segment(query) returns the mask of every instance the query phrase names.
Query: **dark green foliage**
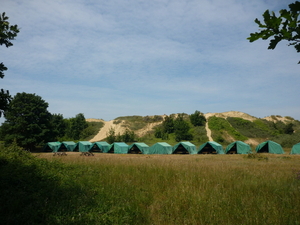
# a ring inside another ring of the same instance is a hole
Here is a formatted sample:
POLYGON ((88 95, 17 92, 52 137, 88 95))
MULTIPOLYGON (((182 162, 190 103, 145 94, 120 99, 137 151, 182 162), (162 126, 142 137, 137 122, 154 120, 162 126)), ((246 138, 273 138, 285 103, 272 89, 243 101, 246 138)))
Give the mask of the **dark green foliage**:
POLYGON ((5 112, 8 108, 10 102, 12 98, 11 95, 10 95, 8 90, 1 89, 0 92, 0 118, 2 115, 2 113, 5 117, 5 112))
POLYGON ((21 146, 28 150, 33 150, 37 144, 39 145, 47 141, 49 135, 51 136, 50 126, 51 116, 47 109, 48 107, 48 103, 44 101, 41 97, 34 94, 29 94, 24 92, 22 93, 17 93, 12 100, 6 113, 6 119, 1 127, 5 142, 8 143, 12 143, 16 139, 19 146, 21 146))
POLYGON ((294 130, 293 128, 293 124, 292 123, 288 123, 288 125, 287 123, 284 129, 284 133, 287 134, 293 134, 294 130))
POLYGON ((247 39, 251 42, 255 41, 259 39, 266 40, 271 37, 274 38, 270 40, 268 49, 275 49, 277 45, 280 41, 285 40, 289 41, 289 46, 294 46, 297 52, 300 52, 300 26, 299 20, 300 6, 300 2, 296 1, 295 3, 289 4, 289 10, 284 9, 279 11, 279 16, 276 16, 274 12, 270 13, 268 9, 263 13, 264 23, 263 23, 256 18, 255 23, 260 27, 260 32, 251 33, 247 39))
POLYGON ((163 126, 159 126, 155 128, 155 131, 154 136, 157 138, 161 138, 163 140, 168 140, 169 138, 169 134, 164 131, 162 127, 163 126))
POLYGON ((64 119, 62 114, 52 114, 50 122, 51 128, 51 136, 50 134, 46 142, 56 141, 60 139, 60 137, 64 137, 66 133, 67 128, 67 124, 65 120, 64 119))
POLYGON ((163 123, 162 124, 163 130, 164 132, 169 134, 174 132, 174 120, 172 116, 166 116, 164 119, 163 123))
MULTIPOLYGON (((0 45, 4 44, 7 48, 13 45, 11 41, 12 40, 16 37, 18 32, 19 32, 19 28, 15 25, 10 25, 8 21, 6 21, 10 18, 6 16, 4 12, 0 15, 0 45)), ((11 97, 8 90, 5 90, 1 89, 0 94, 0 117, 5 113, 11 100, 11 97)), ((6 72, 7 68, 1 61, 0 66, 0 78, 4 78, 4 72, 5 70, 6 72)))
POLYGON ((73 140, 78 140, 82 138, 82 136, 81 136, 84 129, 85 129, 88 127, 88 123, 87 123, 83 114, 82 113, 78 113, 75 118, 70 118, 68 121, 68 125, 66 133, 68 138, 72 139, 73 140))
POLYGON ((204 126, 206 122, 206 118, 205 118, 204 114, 199 111, 196 110, 195 113, 190 115, 190 119, 191 123, 195 126, 204 126))
POLYGON ((174 126, 175 140, 178 142, 184 140, 191 140, 193 139, 193 135, 190 133, 189 132, 190 128, 189 123, 185 121, 182 114, 179 114, 177 118, 174 121, 174 126))

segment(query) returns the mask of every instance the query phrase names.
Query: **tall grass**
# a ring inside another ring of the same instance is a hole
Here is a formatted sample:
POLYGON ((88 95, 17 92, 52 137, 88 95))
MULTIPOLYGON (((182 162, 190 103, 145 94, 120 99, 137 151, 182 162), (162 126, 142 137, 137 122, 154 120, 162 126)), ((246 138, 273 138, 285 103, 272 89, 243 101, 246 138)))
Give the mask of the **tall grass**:
MULTIPOLYGON (((39 223, 39 219, 43 219, 43 224, 300 224, 300 217, 299 213, 300 203, 299 156, 288 156, 265 154, 260 155, 269 160, 261 160, 257 157, 250 157, 239 155, 135 155, 97 154, 93 157, 81 157, 75 153, 71 153, 66 157, 56 158, 45 152, 37 157, 46 159, 31 158, 22 164, 31 165, 30 167, 38 175, 31 184, 30 174, 25 179, 35 191, 28 192, 32 203, 30 207, 24 203, 21 207, 17 204, 12 192, 19 192, 19 188, 13 187, 13 183, 9 183, 12 187, 12 191, 6 197, 7 203, 1 200, 1 211, 6 209, 13 220, 13 214, 19 215, 14 221, 24 224, 22 218, 26 218, 29 224, 39 223), (14 203, 9 202, 8 198, 14 198, 14 203), (30 219, 27 213, 36 219, 30 219), (34 203, 36 199, 40 203, 34 203)), ((20 178, 17 172, 11 177, 6 175, 1 181, 1 185, 11 179, 17 183, 20 178)), ((1 163, 0 169, 1 175, 6 166, 1 163)), ((9 217, 2 213, 1 222, 9 217)), ((18 201, 22 202, 25 196, 21 195, 18 201)))
POLYGON ((298 212, 300 205, 300 181, 297 177, 297 171, 300 171, 299 157, 283 157, 265 154, 268 160, 252 159, 240 155, 230 156, 226 155, 220 156, 201 156, 197 155, 177 156, 133 156, 123 155, 119 156, 98 154, 95 158, 82 158, 74 157, 64 158, 65 163, 80 165, 86 168, 87 172, 77 179, 81 183, 86 183, 92 187, 96 187, 99 199, 103 202, 103 195, 106 196, 105 204, 111 205, 111 217, 116 218, 121 217, 124 221, 133 224, 242 224, 300 224, 300 216, 298 212))

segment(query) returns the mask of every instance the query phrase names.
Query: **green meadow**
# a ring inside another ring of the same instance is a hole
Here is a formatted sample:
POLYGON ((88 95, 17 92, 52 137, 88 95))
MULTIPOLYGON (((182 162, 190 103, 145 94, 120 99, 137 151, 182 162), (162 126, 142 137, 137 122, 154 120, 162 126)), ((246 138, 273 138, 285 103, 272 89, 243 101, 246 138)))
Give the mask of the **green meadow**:
POLYGON ((20 150, 16 145, 0 150, 0 181, 1 194, 0 203, 1 213, 0 218, 1 224, 300 224, 300 155, 285 155, 262 154, 238 155, 172 155, 96 154, 88 157, 80 156, 80 153, 69 153, 68 156, 54 157, 52 153, 31 154, 20 150))

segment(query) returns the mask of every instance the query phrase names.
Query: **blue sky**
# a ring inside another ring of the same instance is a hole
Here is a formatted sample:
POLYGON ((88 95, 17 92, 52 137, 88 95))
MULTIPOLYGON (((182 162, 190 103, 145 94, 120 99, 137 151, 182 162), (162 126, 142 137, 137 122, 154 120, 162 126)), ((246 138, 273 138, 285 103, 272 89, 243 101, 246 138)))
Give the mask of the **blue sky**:
POLYGON ((62 114, 66 118, 74 117, 77 113, 83 113, 86 118, 101 118, 108 121, 119 116, 142 115, 140 116, 185 113, 192 114, 196 109, 204 113, 212 112, 241 111, 260 118, 271 115, 291 116, 300 121, 300 110, 299 99, 300 93, 299 56, 293 47, 288 47, 286 42, 281 42, 275 50, 267 50, 269 41, 258 41, 250 44, 246 39, 250 33, 258 31, 258 27, 254 22, 255 18, 262 19, 262 14, 267 8, 275 12, 288 6, 292 1, 276 0, 254 0, 250 1, 232 0, 116 0, 105 1, 99 0, 53 0, 49 1, 31 0, 3 0, 1 4, 1 12, 5 11, 11 24, 17 24, 22 29, 10 48, 1 47, 1 59, 8 68, 4 78, 0 80, 1 88, 8 89, 13 96, 19 92, 35 93, 49 103, 49 112, 62 114))

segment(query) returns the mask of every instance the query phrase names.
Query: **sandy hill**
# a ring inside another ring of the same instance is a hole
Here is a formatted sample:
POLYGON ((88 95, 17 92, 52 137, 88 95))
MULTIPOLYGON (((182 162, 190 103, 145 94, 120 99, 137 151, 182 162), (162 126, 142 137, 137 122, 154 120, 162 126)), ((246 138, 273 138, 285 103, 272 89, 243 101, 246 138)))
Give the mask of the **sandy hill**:
MULTIPOLYGON (((124 125, 125 121, 115 120, 106 121, 99 119, 87 119, 88 122, 96 121, 97 122, 103 122, 104 126, 100 129, 97 135, 90 140, 89 141, 93 142, 105 139, 110 129, 114 129, 116 134, 120 133, 121 134, 125 132, 126 126, 124 125)), ((217 113, 207 113, 203 115, 207 118, 205 119, 207 119, 212 116, 223 117, 221 118, 233 117, 237 117, 242 118, 246 120, 253 121, 259 118, 257 118, 246 113, 241 112, 237 111, 227 111, 229 112, 217 113)), ((163 122, 157 122, 153 123, 148 123, 147 126, 139 130, 135 131, 135 135, 142 136, 153 129, 156 125, 158 125, 163 122)), ((271 116, 263 118, 264 119, 275 122, 279 121, 288 122, 289 122, 291 118, 289 117, 274 116, 271 116)), ((211 136, 211 132, 208 127, 207 123, 206 126, 207 135, 210 141, 214 141, 213 140, 211 136)), ((253 140, 246 141, 250 144, 258 144, 253 140)), ((163 118, 167 115, 162 115, 163 118)))

